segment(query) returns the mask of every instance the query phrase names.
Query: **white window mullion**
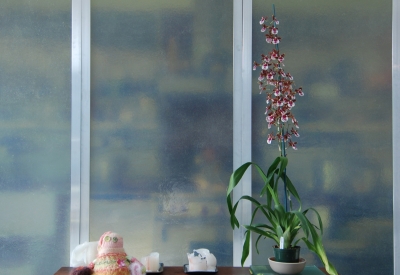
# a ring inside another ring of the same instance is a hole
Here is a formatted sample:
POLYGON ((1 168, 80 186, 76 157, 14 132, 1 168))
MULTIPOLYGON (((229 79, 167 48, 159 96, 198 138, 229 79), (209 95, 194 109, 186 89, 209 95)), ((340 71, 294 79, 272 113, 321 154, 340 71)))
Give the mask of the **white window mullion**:
MULTIPOLYGON (((234 0, 233 31, 234 32, 233 39, 233 76, 234 82, 233 93, 233 168, 236 169, 241 165, 251 160, 251 84, 252 62, 251 58, 252 48, 252 0, 234 0)), ((243 227, 233 231, 233 266, 240 266, 241 262, 242 247, 244 242, 244 232, 243 227)), ((251 195, 251 173, 249 169, 243 177, 241 182, 233 192, 233 198, 236 202, 242 195, 251 195)), ((237 209, 237 215, 240 223, 245 224, 250 222, 251 214, 251 204, 247 201, 243 201, 237 209)), ((251 250, 249 256, 244 264, 246 266, 251 265, 251 250)))
POLYGON ((80 242, 89 241, 89 215, 90 193, 90 95, 90 67, 91 45, 90 40, 91 36, 90 31, 91 25, 90 0, 83 0, 82 3, 82 108, 81 112, 82 116, 81 141, 81 223, 80 242))
POLYGON ((89 240, 89 210, 90 188, 90 87, 90 0, 72 0, 72 5, 71 64, 71 202, 70 225, 70 248, 71 252, 78 244, 89 240))
POLYGON ((80 228, 80 197, 81 189, 80 191, 81 150, 80 145, 81 139, 81 135, 80 131, 81 127, 81 96, 82 62, 81 31, 82 12, 80 0, 72 0, 72 10, 71 57, 71 202, 70 225, 70 252, 79 244, 80 228))

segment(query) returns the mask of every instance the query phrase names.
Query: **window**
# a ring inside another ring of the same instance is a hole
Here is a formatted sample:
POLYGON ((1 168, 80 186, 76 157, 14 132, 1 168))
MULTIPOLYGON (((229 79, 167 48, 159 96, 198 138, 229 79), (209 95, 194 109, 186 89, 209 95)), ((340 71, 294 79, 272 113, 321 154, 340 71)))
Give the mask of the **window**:
MULTIPOLYGON (((232 244, 240 243, 240 237, 234 237, 226 219, 225 190, 232 166, 250 156, 255 162, 268 164, 277 151, 264 143, 264 99, 258 93, 254 74, 241 71, 264 51, 263 39, 258 27, 259 17, 272 14, 272 1, 212 1, 202 0, 140 1, 121 3, 77 0, 54 2, 44 0, 24 1, 16 0, 1 4, 0 100, 0 199, 1 211, 0 238, 4 247, 0 253, 0 265, 7 274, 53 274, 58 268, 69 264, 70 245, 87 240, 96 241, 104 231, 114 230, 124 236, 127 253, 139 257, 157 249, 165 265, 180 265, 186 262, 186 254, 194 248, 207 247, 217 256, 218 265, 234 265, 232 244), (242 160, 233 149, 239 143, 231 135, 236 129, 252 138, 252 146, 240 152, 242 160), (252 126, 233 119, 239 107, 245 116, 248 112, 251 100, 252 126), (252 91, 239 91, 244 98, 237 100, 231 92, 253 83, 252 91), (242 35, 246 39, 243 44, 233 35, 242 35), (253 46, 250 51, 248 39, 251 35, 253 46)), ((282 39, 281 51, 286 54, 286 66, 307 95, 299 100, 295 110, 300 124, 299 151, 290 152, 290 175, 300 186, 303 201, 318 208, 323 213, 327 228, 324 240, 331 260, 342 274, 363 273, 392 274, 398 253, 398 192, 397 180, 398 148, 394 142, 398 139, 398 110, 394 108, 400 100, 398 96, 398 1, 366 1, 341 1, 326 2, 310 1, 275 3, 282 39), (388 249, 378 256, 375 252, 377 245, 388 249), (390 52, 393 32, 393 56, 390 52), (389 66, 393 57, 393 73, 389 66)), ((321 265, 304 247, 302 252, 309 264, 321 265)), ((252 264, 264 264, 265 258, 253 251, 252 264)), ((269 251, 271 243, 265 242, 262 249, 269 251)))

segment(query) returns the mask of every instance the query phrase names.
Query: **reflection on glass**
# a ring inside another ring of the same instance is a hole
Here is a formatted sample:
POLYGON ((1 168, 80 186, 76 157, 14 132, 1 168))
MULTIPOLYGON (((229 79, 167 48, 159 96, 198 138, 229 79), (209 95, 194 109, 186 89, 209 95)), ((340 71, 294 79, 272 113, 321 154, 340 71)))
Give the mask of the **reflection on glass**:
POLYGON ((158 1, 133 2, 127 5, 115 3, 110 7, 108 1, 92 1, 92 84, 90 240, 97 240, 104 231, 112 230, 124 236, 124 245, 128 254, 140 258, 154 251, 160 252, 160 261, 167 265, 181 265, 187 262, 187 253, 199 248, 208 248, 216 257, 220 265, 232 265, 232 231, 229 224, 225 202, 226 187, 232 168, 232 4, 227 1, 169 1, 166 8, 158 1))
MULTIPOLYGON (((288 150, 289 162, 288 174, 297 186, 305 207, 315 206, 323 216, 325 224, 324 244, 331 260, 341 274, 393 274, 392 190, 391 89, 391 1, 334 1, 328 2, 306 1, 297 2, 275 3, 277 16, 280 21, 279 33, 284 42, 279 48, 285 55, 285 69, 293 75, 298 86, 302 86, 306 95, 297 101, 295 113, 300 125, 301 135, 298 141, 298 151, 288 150), (377 11, 380 15, 379 25, 370 17, 377 11), (386 248, 377 254, 376 246, 386 248)), ((277 155, 277 149, 266 144, 265 102, 262 95, 258 95, 257 86, 253 84, 253 140, 253 159, 259 163, 270 163, 277 155)), ((264 40, 259 31, 259 18, 272 15, 272 1, 254 1, 253 3, 253 60, 257 60, 265 48, 264 40)), ((265 264, 265 256, 271 249, 272 243, 264 242, 262 254, 253 253, 253 264, 265 264)), ((302 243, 302 254, 309 264, 322 265, 302 243)), ((253 83, 257 82, 255 73, 253 83)))
POLYGON ((45 274, 52 274, 62 266, 69 262, 69 244, 70 158, 70 73, 71 9, 68 3, 41 1, 1 1, 0 6, 0 132, 0 210, 0 273, 10 275, 30 274, 34 275, 45 274))

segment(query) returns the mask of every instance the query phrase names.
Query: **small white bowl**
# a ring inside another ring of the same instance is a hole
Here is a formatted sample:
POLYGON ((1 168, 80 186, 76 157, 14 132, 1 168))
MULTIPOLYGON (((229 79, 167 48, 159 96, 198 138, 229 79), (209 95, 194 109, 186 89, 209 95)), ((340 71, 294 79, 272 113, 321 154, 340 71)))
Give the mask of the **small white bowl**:
POLYGON ((291 275, 300 273, 304 268, 306 264, 306 260, 304 258, 300 258, 298 263, 291 263, 279 262, 275 261, 275 257, 269 257, 268 259, 270 267, 272 268, 272 270, 280 274, 291 275))

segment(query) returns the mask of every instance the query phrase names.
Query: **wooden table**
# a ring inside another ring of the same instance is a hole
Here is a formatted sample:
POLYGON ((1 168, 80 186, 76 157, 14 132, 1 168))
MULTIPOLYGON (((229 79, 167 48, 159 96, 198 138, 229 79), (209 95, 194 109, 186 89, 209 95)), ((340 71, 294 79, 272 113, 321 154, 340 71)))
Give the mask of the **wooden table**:
MULTIPOLYGON (((247 267, 226 267, 220 266, 222 267, 218 267, 218 271, 217 275, 249 275, 249 268, 247 267)), ((163 271, 160 275, 185 275, 183 268, 183 266, 165 266, 163 271)), ((53 275, 69 275, 73 268, 69 267, 62 267, 53 275)), ((318 268, 323 272, 328 275, 324 268, 318 268)))

